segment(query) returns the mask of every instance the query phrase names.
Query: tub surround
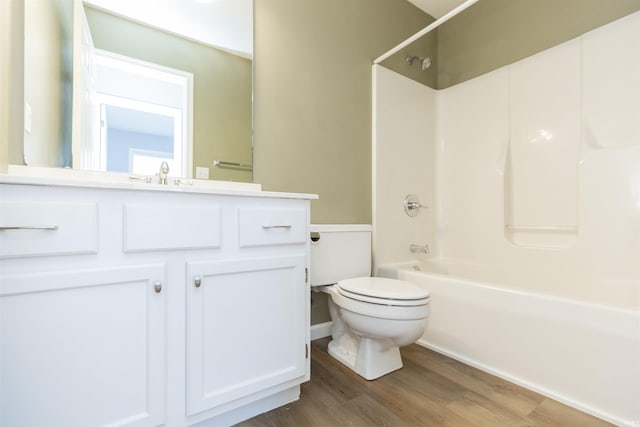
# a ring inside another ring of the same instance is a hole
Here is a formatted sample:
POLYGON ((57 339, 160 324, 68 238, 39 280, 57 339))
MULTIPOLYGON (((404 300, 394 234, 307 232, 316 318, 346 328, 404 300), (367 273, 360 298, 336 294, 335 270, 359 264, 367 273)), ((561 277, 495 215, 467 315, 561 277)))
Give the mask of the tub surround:
POLYGON ((501 266, 514 288, 622 307, 640 307, 640 266, 631 255, 640 252, 640 236, 635 225, 638 209, 637 165, 640 158, 639 126, 640 102, 633 95, 640 86, 640 65, 634 41, 640 39, 640 11, 519 62, 439 92, 423 86, 419 92, 410 90, 416 83, 381 67, 375 67, 377 118, 374 163, 374 226, 375 266, 417 258, 409 252, 409 244, 429 242, 433 255, 464 265, 501 266), (407 193, 415 193, 430 207, 414 218, 405 216, 400 206, 407 193), (546 274, 555 277, 552 287, 528 278, 546 274), (412 120, 417 111, 428 116, 423 121, 412 120), (590 281, 564 280, 573 277, 589 277, 590 281), (396 91, 410 98, 404 103, 396 91), (413 135, 422 137, 421 146, 413 135))
POLYGON ((633 41, 640 39, 640 11, 563 44, 506 67, 438 93, 438 124, 435 137, 437 144, 436 210, 432 222, 437 234, 438 255, 456 262, 503 267, 509 272, 520 272, 522 276, 538 276, 542 270, 560 278, 554 288, 538 290, 536 283, 513 280, 509 284, 522 290, 539 291, 599 304, 640 308, 640 266, 631 254, 640 252, 640 230, 633 225, 637 218, 637 165, 640 158, 639 122, 630 117, 640 115, 640 101, 630 95, 640 86, 640 61, 633 41), (599 287, 564 278, 586 276, 597 280, 599 287), (615 122, 615 132, 609 131, 615 122))
POLYGON ((640 230, 637 226, 640 149, 639 99, 640 65, 637 42, 640 38, 640 11, 533 56, 437 92, 381 67, 374 67, 374 231, 376 272, 422 283, 432 293, 432 313, 423 344, 531 388, 616 424, 638 424, 640 332, 640 230), (437 274, 383 268, 389 264, 426 261, 427 256, 409 253, 410 244, 429 242, 437 274), (416 193, 430 207, 413 219, 403 215, 401 203, 407 193, 416 193))
POLYGON ((105 182, 93 183, 56 178, 1 176, 0 181, 0 309, 3 315, 0 331, 3 353, 0 369, 4 384, 0 391, 0 425, 61 425, 115 424, 122 425, 229 425, 299 398, 299 384, 309 379, 309 285, 307 281, 309 241, 309 202, 315 195, 261 192, 253 188, 172 187, 153 184, 105 182))
POLYGON ((379 263, 399 262, 408 259, 410 244, 422 244, 429 243, 431 251, 437 250, 435 230, 433 226, 434 214, 439 207, 435 203, 435 173, 436 163, 434 153, 436 149, 434 130, 436 126, 436 91, 380 66, 373 66, 374 91, 373 102, 374 141, 373 158, 373 234, 374 270, 379 263), (421 209, 415 217, 408 217, 403 210, 403 200, 409 194, 415 194, 427 208, 421 209))

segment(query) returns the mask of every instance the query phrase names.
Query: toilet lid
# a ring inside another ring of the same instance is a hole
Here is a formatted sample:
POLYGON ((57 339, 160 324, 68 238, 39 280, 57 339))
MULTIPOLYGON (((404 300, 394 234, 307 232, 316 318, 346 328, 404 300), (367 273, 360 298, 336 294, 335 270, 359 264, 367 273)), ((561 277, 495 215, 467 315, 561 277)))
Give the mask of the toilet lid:
POLYGON ((361 277, 340 281, 337 285, 339 292, 345 296, 363 301, 389 305, 418 305, 425 304, 428 300, 429 296, 429 292, 410 282, 401 280, 375 277, 361 277))

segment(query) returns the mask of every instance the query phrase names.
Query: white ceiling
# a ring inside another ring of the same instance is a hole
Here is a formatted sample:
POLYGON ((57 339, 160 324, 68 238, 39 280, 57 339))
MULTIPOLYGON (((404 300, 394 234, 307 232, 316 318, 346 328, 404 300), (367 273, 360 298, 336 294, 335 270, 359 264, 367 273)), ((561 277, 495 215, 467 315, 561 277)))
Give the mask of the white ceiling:
POLYGON ((145 24, 207 44, 251 58, 253 54, 253 0, 122 0, 84 0, 86 3, 145 24))
POLYGON ((464 0, 408 0, 413 4, 437 19, 441 17, 448 12, 466 1, 464 0))

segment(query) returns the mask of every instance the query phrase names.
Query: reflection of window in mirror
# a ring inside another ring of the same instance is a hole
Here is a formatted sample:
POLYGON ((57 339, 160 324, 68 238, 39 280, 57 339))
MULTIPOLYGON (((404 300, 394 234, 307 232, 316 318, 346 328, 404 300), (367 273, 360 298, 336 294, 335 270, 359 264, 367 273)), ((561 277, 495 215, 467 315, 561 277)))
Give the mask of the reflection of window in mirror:
POLYGON ((128 154, 129 168, 131 172, 136 174, 151 175, 158 173, 159 169, 158 165, 165 161, 169 164, 170 171, 174 170, 175 165, 172 161, 171 155, 165 152, 159 152, 147 150, 130 149, 128 154))
POLYGON ((180 153, 183 145, 181 119, 181 110, 132 100, 125 98, 97 94, 97 101, 100 106, 100 165, 102 170, 113 172, 126 172, 140 174, 154 174, 158 172, 159 166, 163 161, 168 161, 171 175, 181 176, 182 170, 180 153))
POLYGON ((93 152, 97 153, 101 171, 124 172, 139 174, 153 174, 157 173, 163 161, 168 161, 170 168, 170 176, 188 176, 190 172, 187 162, 192 145, 190 138, 191 133, 185 124, 190 123, 191 105, 187 96, 192 76, 188 73, 97 50, 94 63, 95 69, 96 105, 100 112, 95 116, 99 123, 94 127, 100 131, 93 139, 93 152))

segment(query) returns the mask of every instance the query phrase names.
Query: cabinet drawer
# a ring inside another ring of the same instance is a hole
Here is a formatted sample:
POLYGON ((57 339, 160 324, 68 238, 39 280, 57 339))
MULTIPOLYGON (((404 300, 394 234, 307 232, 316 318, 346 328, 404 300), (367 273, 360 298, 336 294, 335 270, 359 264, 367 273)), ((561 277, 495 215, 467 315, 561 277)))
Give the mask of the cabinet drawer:
POLYGON ((124 252, 130 252, 169 249, 219 248, 221 244, 221 216, 219 207, 204 207, 200 205, 188 205, 174 206, 146 204, 125 204, 124 209, 124 252))
POLYGON ((86 254, 97 253, 98 246, 97 239, 97 203, 16 202, 0 202, 0 258, 27 256, 40 256, 64 254, 86 254))
POLYGON ((306 227, 307 221, 306 210, 302 209, 255 209, 243 208, 238 211, 239 243, 240 247, 301 243, 305 243, 307 232, 306 227))

